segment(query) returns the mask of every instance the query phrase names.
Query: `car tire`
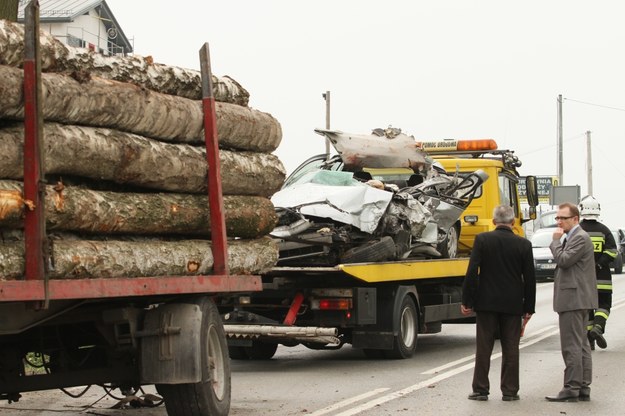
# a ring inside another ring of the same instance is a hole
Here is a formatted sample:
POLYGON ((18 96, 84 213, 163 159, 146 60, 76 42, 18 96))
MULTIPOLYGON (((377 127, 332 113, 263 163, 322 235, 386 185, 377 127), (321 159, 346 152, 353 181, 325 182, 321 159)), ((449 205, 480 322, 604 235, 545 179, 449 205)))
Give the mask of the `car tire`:
POLYGON ((457 224, 454 224, 449 230, 444 240, 440 242, 437 246, 437 250, 441 253, 441 258, 456 258, 458 254, 459 228, 457 224))
POLYGON ((345 252, 341 257, 340 262, 345 264, 350 263, 375 262, 390 260, 395 256, 396 250, 395 244, 393 240, 390 236, 386 236, 378 240, 371 241, 361 246, 353 248, 345 252))

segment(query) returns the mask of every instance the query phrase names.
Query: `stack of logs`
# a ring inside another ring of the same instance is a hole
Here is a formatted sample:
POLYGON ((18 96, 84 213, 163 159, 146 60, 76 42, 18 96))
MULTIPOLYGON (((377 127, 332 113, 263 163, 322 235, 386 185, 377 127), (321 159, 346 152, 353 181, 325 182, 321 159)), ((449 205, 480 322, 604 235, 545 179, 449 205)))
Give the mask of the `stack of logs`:
MULTIPOLYGON (((41 36, 43 139, 43 161, 46 180, 45 213, 49 252, 48 273, 50 278, 91 278, 210 274, 213 263, 210 244, 210 225, 207 192, 207 167, 204 141, 200 73, 196 71, 154 63, 150 57, 130 56, 106 56, 66 46, 42 31, 41 36)), ((273 153, 281 139, 281 126, 272 116, 248 107, 249 94, 235 81, 227 77, 213 77, 228 244, 228 262, 231 274, 258 274, 270 269, 277 260, 277 249, 268 236, 277 221, 269 197, 280 188, 285 176, 283 165, 273 153)), ((24 27, 18 24, 0 20, 0 280, 22 278, 24 271, 23 217, 30 204, 22 196, 24 130, 23 71, 24 27)))

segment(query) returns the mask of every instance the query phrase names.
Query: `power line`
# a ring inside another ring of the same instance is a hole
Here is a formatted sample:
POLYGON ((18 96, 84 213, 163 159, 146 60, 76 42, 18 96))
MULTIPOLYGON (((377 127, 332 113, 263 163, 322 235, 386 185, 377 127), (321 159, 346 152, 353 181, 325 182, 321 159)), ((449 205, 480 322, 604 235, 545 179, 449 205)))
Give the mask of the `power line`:
MULTIPOLYGON (((552 145, 548 145, 521 153, 519 153, 519 156, 523 156, 527 155, 555 147, 557 145, 553 144, 552 145)), ((584 133, 569 137, 563 140, 566 142, 569 142, 575 140, 585 137, 584 133)))
POLYGON ((592 106, 621 111, 625 112, 625 109, 609 106, 598 104, 591 103, 583 101, 568 98, 564 98, 564 100, 566 100, 584 104, 592 106))

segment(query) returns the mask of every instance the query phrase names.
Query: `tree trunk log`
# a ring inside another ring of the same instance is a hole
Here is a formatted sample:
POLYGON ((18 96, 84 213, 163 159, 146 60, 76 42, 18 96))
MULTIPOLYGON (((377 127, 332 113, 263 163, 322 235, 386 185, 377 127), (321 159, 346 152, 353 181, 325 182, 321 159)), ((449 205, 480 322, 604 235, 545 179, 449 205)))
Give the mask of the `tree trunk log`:
MULTIPOLYGON (((202 102, 146 90, 131 84, 97 78, 85 79, 80 82, 66 75, 46 73, 42 75, 43 117, 47 120, 63 123, 112 128, 166 141, 182 143, 204 143, 202 102)), ((277 120, 270 115, 247 107, 226 103, 216 103, 217 125, 220 147, 260 152, 273 152, 281 142, 281 127, 277 120)), ((22 70, 7 66, 0 66, 0 117, 23 119, 22 70)))
MULTIPOLYGON (((72 175, 166 191, 185 193, 207 193, 207 165, 204 148, 182 144, 167 144, 136 135, 109 129, 62 125, 48 122, 44 126, 44 145, 42 149, 46 174, 72 175)), ((223 194, 269 196, 279 190, 285 178, 285 170, 279 159, 272 154, 221 150, 220 155, 223 194)), ((0 128, 0 179, 23 179, 23 126, 0 128)))
MULTIPOLYGON (((55 231, 59 230, 103 234, 178 235, 210 236, 210 215, 207 196, 184 194, 103 192, 77 187, 66 187, 60 184, 56 186, 47 186, 45 190, 45 216, 48 230, 55 231)), ((250 196, 225 196, 224 203, 226 228, 228 237, 253 238, 268 234, 274 227, 277 220, 273 205, 267 198, 250 196)), ((23 189, 21 182, 9 181, 0 181, 0 228, 22 228, 24 211, 23 189)))
MULTIPOLYGON (((201 77, 199 71, 154 63, 152 57, 132 56, 106 56, 83 49, 65 45, 46 32, 41 30, 40 34, 42 70, 46 72, 86 72, 99 77, 134 84, 158 92, 198 100, 202 98, 201 87, 201 77)), ((19 67, 23 65, 24 47, 24 25, 0 20, 0 65, 19 67)), ((227 102, 244 106, 248 106, 249 94, 238 82, 229 77, 213 77, 213 91, 216 101, 227 102)), ((12 0, 16 5, 18 0, 12 0)), ((2 5, 8 1, 3 0, 2 5)))
MULTIPOLYGON (((60 240, 51 240, 50 269, 48 275, 51 279, 101 278, 156 276, 202 275, 212 273, 213 261, 210 241, 205 240, 157 241, 156 240, 134 241, 61 240, 60 240)), ((228 263, 231 274, 260 274, 268 271, 277 263, 278 253, 276 245, 269 237, 259 239, 228 241, 228 263)), ((24 251, 23 240, 22 241, 0 242, 0 280, 17 279, 22 277, 24 272, 24 251)))

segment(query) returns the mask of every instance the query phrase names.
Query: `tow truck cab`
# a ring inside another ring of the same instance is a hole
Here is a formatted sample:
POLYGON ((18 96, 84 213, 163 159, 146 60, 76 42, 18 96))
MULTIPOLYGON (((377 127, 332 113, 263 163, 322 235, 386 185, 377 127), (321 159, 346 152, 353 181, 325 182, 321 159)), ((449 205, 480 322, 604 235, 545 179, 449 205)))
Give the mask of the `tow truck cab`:
MULTIPOLYGON (((512 206, 515 213, 514 231, 517 235, 524 236, 522 223, 535 218, 535 209, 537 205, 537 194, 534 176, 527 176, 527 191, 530 208, 530 218, 524 219, 519 197, 518 186, 521 177, 516 169, 522 165, 520 161, 510 150, 498 150, 496 141, 488 139, 481 140, 451 140, 424 142, 420 144, 432 159, 440 164, 448 173, 464 175, 481 169, 488 174, 489 179, 483 183, 464 213, 458 225, 460 232, 458 244, 458 256, 464 256, 469 255, 477 234, 495 229, 492 219, 493 210, 497 205, 504 204, 512 206)), ((396 183, 408 180, 413 172, 409 169, 371 169, 372 178, 396 183)))

